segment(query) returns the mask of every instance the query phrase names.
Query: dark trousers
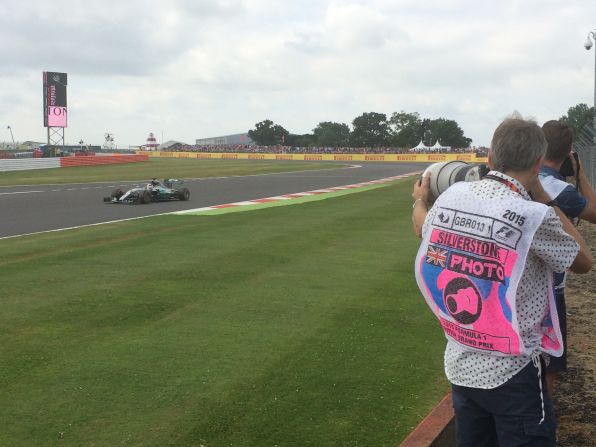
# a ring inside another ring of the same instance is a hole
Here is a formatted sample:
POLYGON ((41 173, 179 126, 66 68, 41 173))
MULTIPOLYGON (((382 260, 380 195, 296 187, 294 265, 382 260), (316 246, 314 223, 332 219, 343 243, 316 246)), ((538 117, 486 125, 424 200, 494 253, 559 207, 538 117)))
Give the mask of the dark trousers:
POLYGON ((457 435, 457 447, 555 447, 556 443, 555 439, 556 423, 552 402, 546 389, 543 364, 541 378, 538 377, 538 368, 531 362, 502 386, 492 389, 470 388, 452 385, 452 392, 457 435), (544 403, 544 419, 541 423, 543 415, 542 404, 544 403), (538 382, 542 381, 542 391, 538 382))

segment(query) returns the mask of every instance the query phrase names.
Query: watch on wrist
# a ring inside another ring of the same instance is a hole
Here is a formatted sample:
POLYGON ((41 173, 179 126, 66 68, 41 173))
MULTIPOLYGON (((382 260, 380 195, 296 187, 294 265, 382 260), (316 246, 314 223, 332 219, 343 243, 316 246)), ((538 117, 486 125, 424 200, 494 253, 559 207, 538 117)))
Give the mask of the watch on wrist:
POLYGON ((423 202, 426 206, 426 202, 421 198, 416 199, 413 203, 412 208, 414 209, 416 206, 418 202, 423 202))

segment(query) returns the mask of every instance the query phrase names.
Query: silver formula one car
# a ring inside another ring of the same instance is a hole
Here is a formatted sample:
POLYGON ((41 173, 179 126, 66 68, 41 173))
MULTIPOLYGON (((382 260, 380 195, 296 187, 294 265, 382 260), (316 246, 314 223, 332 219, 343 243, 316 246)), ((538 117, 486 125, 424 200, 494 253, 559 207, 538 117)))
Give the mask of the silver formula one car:
POLYGON ((165 179, 162 181, 154 179, 143 186, 136 186, 127 191, 120 189, 115 189, 109 197, 104 197, 104 203, 119 204, 147 204, 151 202, 178 200, 185 201, 189 200, 190 192, 186 187, 181 187, 182 181, 177 179, 165 179))

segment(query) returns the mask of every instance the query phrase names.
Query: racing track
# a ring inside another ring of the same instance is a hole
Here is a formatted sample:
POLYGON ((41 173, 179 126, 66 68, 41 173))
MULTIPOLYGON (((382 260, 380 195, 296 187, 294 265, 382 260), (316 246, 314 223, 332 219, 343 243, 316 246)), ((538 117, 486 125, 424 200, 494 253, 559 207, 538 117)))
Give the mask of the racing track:
POLYGON ((114 182, 75 184, 0 187, 0 238, 106 222, 228 203, 262 198, 364 182, 422 170, 427 164, 362 163, 354 168, 339 163, 337 169, 245 176, 192 179, 185 180, 185 185, 191 192, 190 200, 186 202, 177 201, 154 203, 146 205, 112 205, 102 203, 102 199, 118 186, 124 189, 143 182, 114 182))

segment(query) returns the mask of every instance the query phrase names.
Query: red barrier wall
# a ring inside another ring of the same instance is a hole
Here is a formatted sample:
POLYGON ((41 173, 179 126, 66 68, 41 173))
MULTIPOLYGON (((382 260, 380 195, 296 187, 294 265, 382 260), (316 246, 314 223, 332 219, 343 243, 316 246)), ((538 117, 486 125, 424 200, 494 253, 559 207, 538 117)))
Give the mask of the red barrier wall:
POLYGON ((451 393, 448 393, 443 399, 415 429, 398 447, 455 447, 456 443, 456 438, 453 406, 451 393))
POLYGON ((143 154, 141 155, 121 155, 99 156, 92 156, 94 157, 84 156, 64 157, 60 158, 60 167, 86 166, 112 164, 132 163, 139 162, 148 161, 148 155, 143 154))

